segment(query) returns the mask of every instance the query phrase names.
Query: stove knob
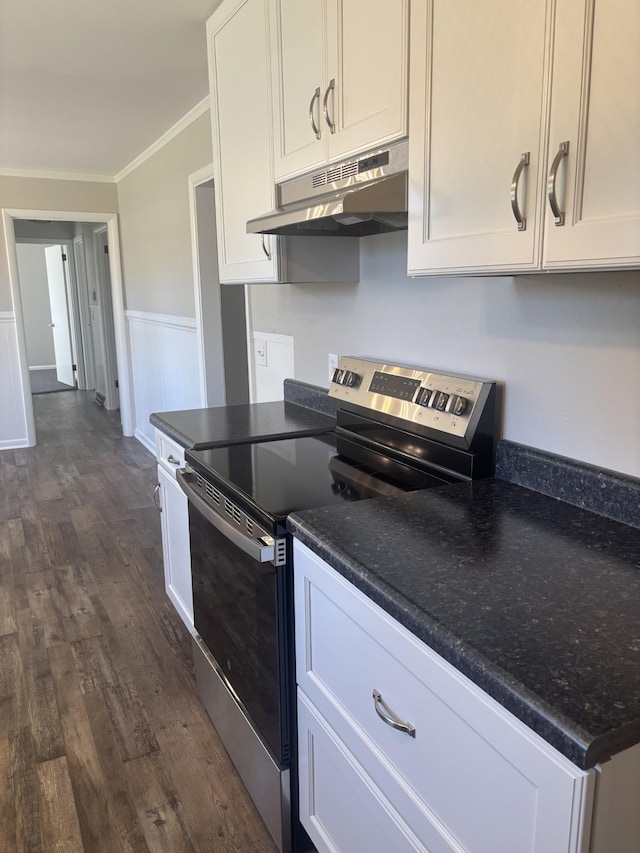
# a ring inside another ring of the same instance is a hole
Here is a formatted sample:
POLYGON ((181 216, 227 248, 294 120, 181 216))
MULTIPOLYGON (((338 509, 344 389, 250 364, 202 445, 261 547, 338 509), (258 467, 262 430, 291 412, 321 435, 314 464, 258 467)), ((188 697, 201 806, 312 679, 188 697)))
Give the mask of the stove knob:
POLYGON ((443 392, 437 392, 433 403, 433 407, 439 411, 444 411, 447 405, 449 399, 449 395, 443 392))
POLYGON ((467 411, 468 405, 468 401, 466 398, 456 395, 452 395, 449 410, 450 413, 458 416, 462 415, 467 411))
POLYGON ((422 386, 419 390, 415 400, 416 404, 425 407, 427 407, 431 398, 432 394, 431 390, 422 386))
POLYGON ((359 382, 359 375, 354 372, 349 370, 345 370, 343 376, 342 383, 348 387, 355 387, 359 382))

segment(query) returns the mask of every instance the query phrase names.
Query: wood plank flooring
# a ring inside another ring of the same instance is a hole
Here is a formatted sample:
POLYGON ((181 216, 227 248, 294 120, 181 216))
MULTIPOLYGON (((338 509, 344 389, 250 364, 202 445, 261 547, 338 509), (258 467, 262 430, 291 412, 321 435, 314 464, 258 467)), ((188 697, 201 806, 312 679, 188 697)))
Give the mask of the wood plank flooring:
POLYGON ((164 594, 159 516, 151 498, 156 481, 155 458, 135 439, 123 439, 117 415, 98 408, 87 392, 42 395, 34 398, 38 446, 0 453, 0 851, 7 853, 158 851, 162 853, 275 853, 275 848, 195 692, 189 635, 164 594))

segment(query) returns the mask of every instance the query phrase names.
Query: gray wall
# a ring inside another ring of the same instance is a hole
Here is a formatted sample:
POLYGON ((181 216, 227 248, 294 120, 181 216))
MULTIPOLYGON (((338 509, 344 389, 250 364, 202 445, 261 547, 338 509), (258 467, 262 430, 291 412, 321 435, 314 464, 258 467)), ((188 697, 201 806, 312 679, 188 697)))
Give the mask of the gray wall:
POLYGON ((538 275, 497 278, 408 278, 406 274, 406 232, 361 239, 361 282, 356 285, 250 286, 251 315, 262 331, 294 335, 295 377, 327 387, 327 353, 369 355, 494 378, 505 383, 504 437, 640 477, 640 272, 538 275))
POLYGON ((195 316, 192 255, 187 177, 212 162, 210 119, 208 111, 161 149, 118 183, 118 196, 127 309, 163 314, 191 317, 195 316))
MULTIPOLYGON (((59 210, 81 212, 98 212, 113 213, 117 212, 117 196, 115 183, 42 179, 0 176, 0 207, 11 209, 55 211, 59 210)), ((8 267, 6 247, 2 236, 3 247, 0 251, 0 311, 13 311, 8 274, 8 267)))

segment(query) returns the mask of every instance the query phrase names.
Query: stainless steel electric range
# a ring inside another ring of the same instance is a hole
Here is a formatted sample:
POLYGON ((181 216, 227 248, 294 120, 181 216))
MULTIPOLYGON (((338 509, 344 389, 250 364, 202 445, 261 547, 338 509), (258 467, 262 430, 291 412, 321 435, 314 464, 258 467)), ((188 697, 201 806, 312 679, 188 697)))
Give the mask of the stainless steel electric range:
POLYGON ((307 849, 308 839, 297 819, 297 789, 292 542, 285 525, 290 512, 391 495, 493 475, 498 411, 496 383, 487 380, 366 359, 343 357, 332 378, 329 394, 339 400, 335 431, 323 434, 186 452, 186 468, 178 472, 180 484, 188 496, 195 626, 194 652, 198 689, 211 718, 274 839, 281 851, 307 849))

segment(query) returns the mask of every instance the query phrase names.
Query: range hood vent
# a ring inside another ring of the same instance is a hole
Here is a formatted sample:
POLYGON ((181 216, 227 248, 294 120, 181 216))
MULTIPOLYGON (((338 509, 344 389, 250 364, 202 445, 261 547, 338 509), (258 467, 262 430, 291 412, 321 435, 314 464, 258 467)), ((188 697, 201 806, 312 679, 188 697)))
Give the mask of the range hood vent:
POLYGON ((407 173, 408 143, 405 141, 354 159, 347 160, 276 185, 277 209, 247 222, 247 232, 293 236, 362 236, 407 229, 407 173))

